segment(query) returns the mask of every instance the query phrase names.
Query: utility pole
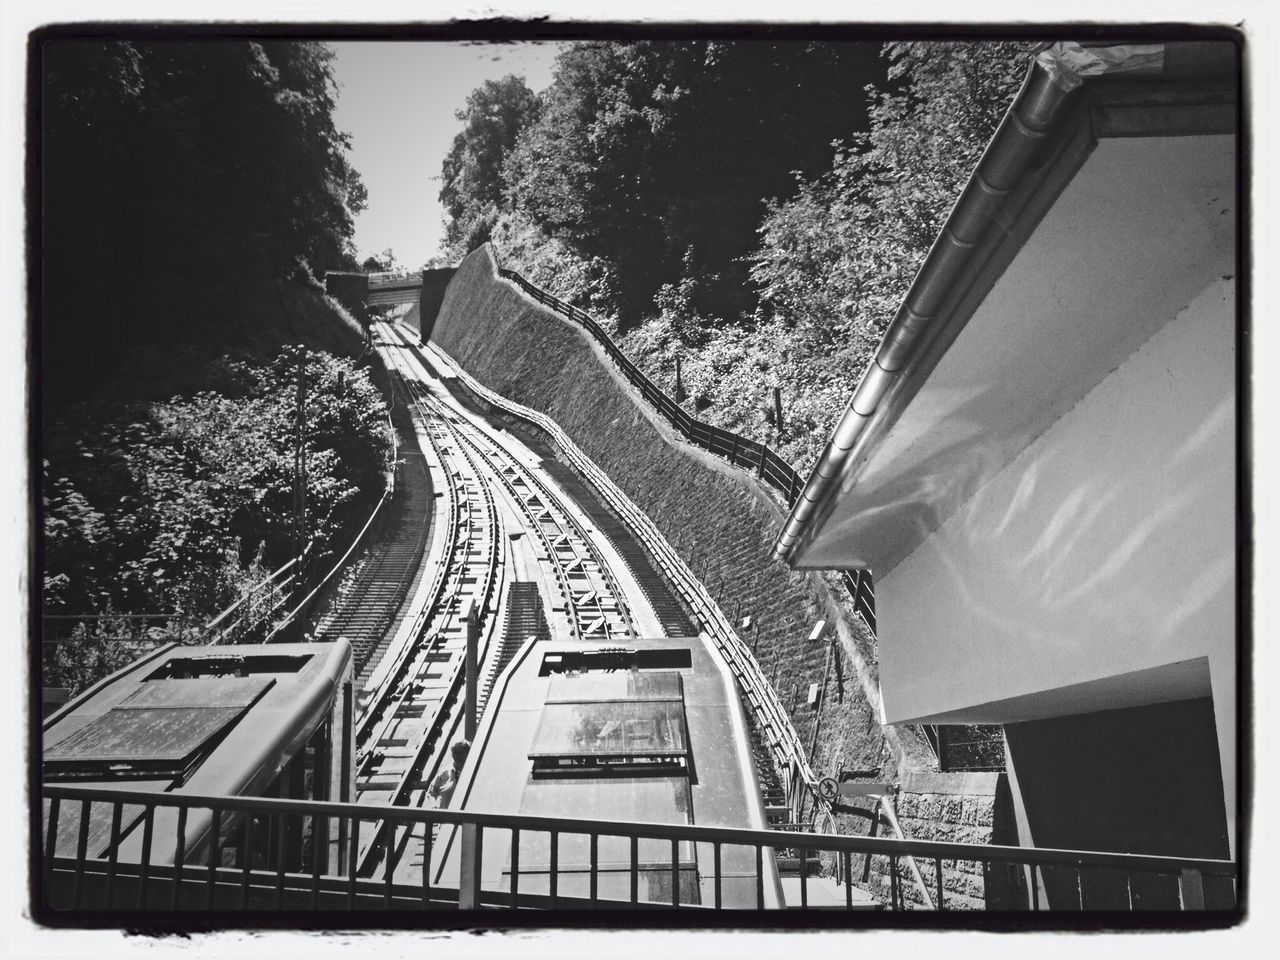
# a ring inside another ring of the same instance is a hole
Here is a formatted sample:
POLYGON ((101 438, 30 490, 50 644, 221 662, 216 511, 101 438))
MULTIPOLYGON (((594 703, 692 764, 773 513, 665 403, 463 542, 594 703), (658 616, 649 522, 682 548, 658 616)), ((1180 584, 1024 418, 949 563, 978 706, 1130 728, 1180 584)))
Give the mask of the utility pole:
POLYGON ((297 348, 296 407, 295 411, 296 429, 294 459, 293 536, 293 551, 297 567, 294 573, 298 583, 302 582, 302 560, 306 545, 306 487, 307 483, 305 451, 306 439, 306 381, 305 376, 306 348, 301 346, 297 348))
POLYGON ((773 389, 773 396, 775 415, 775 424, 779 437, 783 429, 783 416, 780 387, 775 386, 773 389))

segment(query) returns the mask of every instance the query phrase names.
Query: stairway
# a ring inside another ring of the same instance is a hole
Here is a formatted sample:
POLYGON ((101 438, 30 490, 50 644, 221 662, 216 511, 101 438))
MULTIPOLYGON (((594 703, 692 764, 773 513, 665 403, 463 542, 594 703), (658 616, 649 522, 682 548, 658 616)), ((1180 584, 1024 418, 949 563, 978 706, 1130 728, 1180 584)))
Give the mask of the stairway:
POLYGON ((516 581, 510 584, 501 639, 479 695, 478 709, 481 715, 497 680, 529 636, 535 636, 542 640, 550 639, 549 627, 545 618, 540 592, 537 583, 530 581, 516 581))
POLYGON ((396 468, 396 490, 374 540, 352 567, 352 572, 317 623, 313 635, 314 641, 325 642, 344 637, 352 644, 356 674, 361 675, 375 667, 392 634, 398 615, 419 570, 428 537, 432 496, 430 479, 421 451, 403 447, 396 468))

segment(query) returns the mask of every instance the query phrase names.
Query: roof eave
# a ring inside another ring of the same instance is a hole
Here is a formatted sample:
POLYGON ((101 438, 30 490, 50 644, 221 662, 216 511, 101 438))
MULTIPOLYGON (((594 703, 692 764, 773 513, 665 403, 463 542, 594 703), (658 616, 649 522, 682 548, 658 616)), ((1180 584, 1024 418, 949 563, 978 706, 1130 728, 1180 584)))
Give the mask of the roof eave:
POLYGON ((812 471, 773 545, 774 556, 794 566, 816 533, 815 520, 827 513, 840 489, 840 480, 887 417, 901 412, 882 402, 946 313, 945 306, 968 281, 975 266, 975 253, 994 223, 1000 222, 1014 190, 1038 162, 1042 145, 1049 140, 1086 78, 1116 72, 1133 76, 1170 74, 1190 72, 1203 72, 1202 64, 1187 72, 1183 58, 1165 55, 1188 44, 1082 48, 1078 43, 1054 44, 1033 59, 1022 85, 942 228, 812 471))

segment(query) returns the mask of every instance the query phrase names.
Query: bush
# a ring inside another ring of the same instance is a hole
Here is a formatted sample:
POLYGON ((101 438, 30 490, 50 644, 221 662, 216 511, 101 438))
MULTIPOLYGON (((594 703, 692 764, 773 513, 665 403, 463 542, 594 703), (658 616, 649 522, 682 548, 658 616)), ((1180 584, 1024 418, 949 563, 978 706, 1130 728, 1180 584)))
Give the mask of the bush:
MULTIPOLYGON (((44 478, 44 607, 53 613, 162 612, 194 620, 210 616, 236 596, 240 586, 285 561, 291 552, 297 353, 289 349, 268 366, 226 360, 227 391, 208 390, 160 403, 135 403, 103 408, 78 407, 47 430, 44 478)), ((335 541, 346 523, 361 516, 363 503, 380 494, 390 444, 385 405, 367 373, 352 362, 318 351, 307 355, 307 535, 322 548, 335 541)))

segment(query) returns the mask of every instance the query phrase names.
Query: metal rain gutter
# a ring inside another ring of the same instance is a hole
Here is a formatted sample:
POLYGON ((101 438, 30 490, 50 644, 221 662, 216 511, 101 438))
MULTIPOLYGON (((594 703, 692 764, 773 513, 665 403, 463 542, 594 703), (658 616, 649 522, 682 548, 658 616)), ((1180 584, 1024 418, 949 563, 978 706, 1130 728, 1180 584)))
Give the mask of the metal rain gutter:
POLYGON ((812 522, 819 504, 833 494, 837 480, 865 436, 885 394, 894 385, 949 303, 954 289, 970 268, 975 251, 1008 202, 1010 195, 1032 166, 1075 89, 1088 77, 1110 72, 1157 73, 1163 68, 1164 44, 1086 47, 1074 42, 1054 43, 1034 57, 1021 87, 927 255, 873 359, 868 366, 774 544, 773 553, 776 559, 793 563, 793 553, 812 522))

